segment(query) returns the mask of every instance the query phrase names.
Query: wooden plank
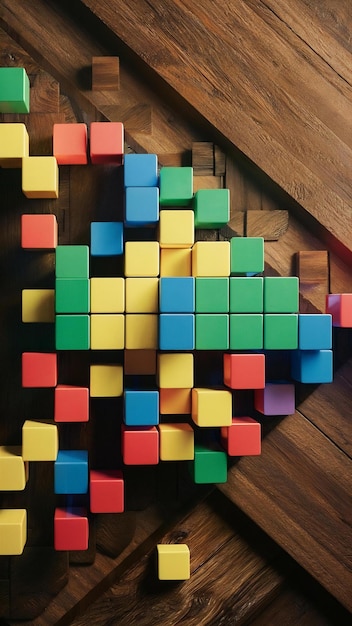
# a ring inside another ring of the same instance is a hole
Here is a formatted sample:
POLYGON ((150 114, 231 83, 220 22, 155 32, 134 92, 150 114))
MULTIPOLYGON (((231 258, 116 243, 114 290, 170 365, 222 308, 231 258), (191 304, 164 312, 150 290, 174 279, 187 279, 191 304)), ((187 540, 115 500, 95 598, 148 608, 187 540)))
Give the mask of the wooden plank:
POLYGON ((267 241, 277 241, 286 231, 288 227, 288 220, 289 218, 288 211, 284 210, 278 210, 274 211, 270 210, 255 210, 253 211, 248 211, 246 215, 246 236, 251 237, 263 237, 267 241))
MULTIPOLYGON (((313 292, 315 301, 318 304, 318 308, 325 313, 325 308, 326 296, 329 292, 329 259, 327 251, 312 250, 314 251, 301 251, 297 252, 297 274, 299 278, 300 294, 308 300, 313 292)), ((300 311, 304 312, 303 307, 300 307, 300 311)))

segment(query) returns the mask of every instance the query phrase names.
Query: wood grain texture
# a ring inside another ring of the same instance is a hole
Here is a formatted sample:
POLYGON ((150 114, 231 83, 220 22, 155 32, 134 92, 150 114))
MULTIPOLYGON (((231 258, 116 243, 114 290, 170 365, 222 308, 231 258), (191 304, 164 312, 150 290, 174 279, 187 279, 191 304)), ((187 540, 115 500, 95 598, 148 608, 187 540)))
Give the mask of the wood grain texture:
POLYGON ((288 227, 288 222, 289 218, 288 211, 284 210, 278 210, 274 211, 268 210, 255 210, 246 212, 246 237, 263 237, 265 241, 277 241, 286 231, 288 227))

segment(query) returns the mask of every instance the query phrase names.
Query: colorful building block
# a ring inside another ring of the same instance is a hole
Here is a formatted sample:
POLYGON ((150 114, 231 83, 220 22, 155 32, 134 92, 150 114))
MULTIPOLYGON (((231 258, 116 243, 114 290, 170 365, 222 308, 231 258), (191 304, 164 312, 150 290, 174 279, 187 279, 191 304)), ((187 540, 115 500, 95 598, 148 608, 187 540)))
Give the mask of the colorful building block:
POLYGON ((193 354, 181 353, 162 353, 158 355, 158 385, 160 389, 167 389, 192 388, 194 381, 194 371, 193 354))
POLYGON ((192 275, 196 277, 200 276, 205 277, 217 277, 221 276, 225 277, 230 275, 230 243, 226 241, 197 241, 192 248, 192 275))
POLYGON ((257 350, 263 348, 263 314, 230 314, 230 350, 257 350))
POLYGON ((125 187, 156 187, 158 184, 158 160, 156 154, 126 154, 124 157, 124 183, 125 187))
POLYGON ((28 76, 24 68, 16 67, 0 67, 0 113, 29 113, 30 109, 30 85, 28 76))
POLYGON ((55 157, 49 156, 27 156, 22 159, 22 191, 27 198, 37 199, 46 198, 58 198, 59 194, 59 171, 57 162, 55 157))
POLYGON ((55 307, 56 313, 89 313, 90 309, 90 283, 88 278, 57 278, 55 284, 55 307))
POLYGON ((54 490, 55 494, 84 494, 88 492, 88 452, 85 450, 73 450, 59 450, 54 466, 54 490))
POLYGON ((184 351, 193 350, 195 346, 195 318, 194 314, 161 314, 159 317, 159 350, 173 350, 184 351))
MULTIPOLYGON (((22 158, 29 156, 29 136, 25 124, 19 123, 2 123, 0 126, 0 167, 15 168, 20 168, 22 165, 22 158)), ((1 76, 1 68, 0 69, 0 78, 1 76)), ((0 97, 0 104, 1 102, 1 95, 0 97)))
POLYGON ((90 470, 90 511, 93 513, 120 513, 124 511, 124 482, 123 475, 121 470, 90 470))
POLYGON ((58 226, 56 216, 51 214, 26 214, 21 216, 21 244, 22 248, 32 250, 38 249, 39 250, 46 249, 50 250, 56 248, 58 240, 58 226))
POLYGON ((52 289, 24 289, 22 292, 22 322, 27 323, 47 323, 54 322, 55 318, 55 291, 52 289))
POLYGON ((261 237, 234 237, 230 239, 231 253, 231 276, 249 276, 261 273, 264 269, 264 239, 261 237))
POLYGON ((123 368, 119 365, 90 365, 90 397, 118 397, 123 395, 123 368))
POLYGON ((91 245, 90 250, 91 256, 119 256, 123 254, 123 222, 91 222, 91 245))
POLYGON ((83 123, 55 123, 53 126, 53 154, 59 165, 72 165, 87 164, 88 160, 87 155, 87 125, 83 123))
POLYGON ((125 225, 128 227, 155 226, 159 220, 159 187, 127 187, 125 193, 125 225))
POLYGON ((293 379, 302 383, 311 384, 330 383, 333 379, 333 355, 332 350, 325 350, 307 351, 297 350, 292 353, 292 367, 291 374, 293 379))
POLYGON ((156 350, 148 349, 150 350, 140 350, 137 349, 133 350, 124 350, 124 371, 126 375, 156 375, 156 350))
POLYGON ((264 313, 297 313, 299 309, 299 281, 297 277, 264 277, 264 313))
POLYGON ((155 278, 127 278, 125 281, 125 303, 126 313, 157 313, 159 310, 159 279, 154 277, 155 278))
POLYGON ((56 278, 89 278, 89 250, 88 246, 82 245, 57 245, 55 253, 55 270, 56 278))
POLYGON ((298 319, 298 349, 309 350, 332 349, 332 316, 328 314, 299 314, 298 319))
POLYGON ((27 538, 27 513, 25 509, 0 509, 0 556, 20 555, 23 552, 27 538))
POLYGON ((90 126, 90 157, 92 164, 122 164, 124 149, 124 128, 122 123, 118 122, 92 122, 90 126))
POLYGON ((261 424, 250 417, 236 417, 232 419, 232 424, 228 427, 221 428, 221 441, 229 456, 242 456, 261 455, 261 424))
POLYGON ((198 388, 192 388, 192 419, 199 427, 211 427, 230 426, 232 418, 232 395, 230 391, 218 389, 198 388))
POLYGON ((164 423, 159 425, 160 451, 160 460, 165 461, 179 461, 192 460, 194 457, 194 430, 188 423, 164 423))
POLYGON ((193 197, 193 167, 162 167, 160 171, 160 177, 159 181, 160 191, 160 206, 189 206, 193 197))
POLYGON ((295 413, 295 386, 291 383, 266 383, 264 389, 256 389, 254 393, 254 401, 255 409, 264 415, 276 416, 277 415, 291 415, 295 413))
POLYGON ((159 283, 160 294, 159 303, 160 301, 159 308, 161 313, 193 313, 195 310, 195 281, 193 277, 161 277, 159 283))
POLYGON ((0 491, 20 491, 25 488, 28 477, 28 464, 23 459, 21 446, 0 446, 0 491))
POLYGON ((264 349, 277 350, 281 349, 290 350, 294 350, 298 348, 298 314, 264 314, 264 349))
POLYGON ((332 315, 332 325, 335 327, 352 328, 352 293, 344 293, 342 294, 328 294, 326 297, 326 313, 332 315))
POLYGON ((89 350, 90 346, 90 315, 74 314, 68 315, 56 315, 55 330, 55 344, 56 350, 89 350))
POLYGON ((127 426, 123 424, 122 427, 122 457, 125 465, 156 465, 159 461, 159 432, 155 426, 135 427, 127 426))
POLYGON ((89 389, 85 387, 81 387, 70 385, 59 385, 55 388, 54 409, 54 418, 55 422, 87 422, 89 418, 89 389))
POLYGON ((186 580, 190 578, 190 552, 188 546, 185 544, 157 544, 158 568, 158 576, 159 580, 186 580))
POLYGON ((194 461, 190 463, 191 472, 193 479, 196 484, 206 484, 225 483, 227 480, 227 454, 223 451, 212 449, 200 444, 195 444, 194 461))
POLYGON ((87 550, 89 539, 89 524, 86 509, 82 507, 70 507, 68 508, 56 508, 54 516, 54 548, 58 551, 66 551, 87 550))
POLYGON ((260 389, 265 387, 265 354, 225 354, 223 359, 224 369, 224 384, 232 389, 260 389))
POLYGON ((193 204, 195 219, 195 227, 208 229, 221 228, 227 224, 230 218, 230 193, 229 189, 201 189, 196 192, 194 196, 193 204))
POLYGON ((151 426, 159 424, 159 392, 155 390, 125 390, 124 397, 124 423, 128 426, 151 426))
POLYGON ((180 414, 186 414, 190 415, 192 406, 191 399, 191 389, 169 389, 161 388, 159 392, 159 405, 160 414, 164 415, 171 414, 179 415, 180 414))
POLYGON ((231 277, 229 282, 230 286, 230 313, 263 313, 263 277, 252 276, 254 277, 231 277))
POLYGON ((31 387, 43 388, 44 387, 55 387, 57 384, 57 353, 38 353, 28 352, 22 354, 22 386, 26 388, 31 387))
POLYGON ((91 313, 123 313, 125 310, 125 279, 120 277, 95 277, 90 279, 90 309, 91 313))
POLYGON ((155 241, 128 241, 125 245, 125 277, 157 277, 159 274, 159 243, 155 241))
POLYGON ((57 426, 48 422, 27 420, 23 423, 22 432, 22 456, 24 461, 55 461, 58 453, 58 433, 57 426))
POLYGON ((164 248, 160 250, 160 277, 188 277, 192 276, 192 253, 191 249, 172 249, 164 248))
POLYGON ((195 280, 195 293, 196 313, 229 313, 229 279, 224 277, 211 278, 197 277, 195 280))
POLYGON ((125 316, 122 314, 92 314, 90 317, 90 349, 95 350, 123 350, 125 343, 125 316))
POLYGON ((190 248, 194 242, 194 214, 192 210, 161 210, 159 218, 159 242, 161 248, 190 248))
POLYGON ((138 350, 145 349, 158 349, 158 316, 153 314, 127 314, 125 317, 125 347, 128 349, 138 350))
POLYGON ((195 314, 195 348, 198 350, 227 350, 229 347, 229 315, 225 314, 195 314))

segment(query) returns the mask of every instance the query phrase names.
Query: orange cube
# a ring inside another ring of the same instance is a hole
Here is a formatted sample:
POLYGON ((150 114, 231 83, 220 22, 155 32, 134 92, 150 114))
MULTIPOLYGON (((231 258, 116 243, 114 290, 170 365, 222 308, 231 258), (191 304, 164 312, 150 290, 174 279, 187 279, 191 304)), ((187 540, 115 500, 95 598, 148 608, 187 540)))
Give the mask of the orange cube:
POLYGON ((260 389, 265 387, 265 355, 261 354, 224 354, 224 384, 232 389, 260 389))
POLYGON ((160 414, 166 415, 167 414, 191 414, 191 389, 168 389, 164 388, 159 390, 159 406, 160 414))
POLYGON ((25 249, 55 249, 58 243, 58 226, 56 216, 52 214, 24 214, 21 218, 21 246, 25 249))
POLYGON ((78 123, 60 124, 58 123, 53 125, 53 154, 56 158, 59 165, 66 165, 87 164, 87 126, 83 123, 78 123))
POLYGON ((122 160, 124 151, 124 128, 122 122, 92 122, 90 128, 90 156, 92 164, 122 164, 122 160))

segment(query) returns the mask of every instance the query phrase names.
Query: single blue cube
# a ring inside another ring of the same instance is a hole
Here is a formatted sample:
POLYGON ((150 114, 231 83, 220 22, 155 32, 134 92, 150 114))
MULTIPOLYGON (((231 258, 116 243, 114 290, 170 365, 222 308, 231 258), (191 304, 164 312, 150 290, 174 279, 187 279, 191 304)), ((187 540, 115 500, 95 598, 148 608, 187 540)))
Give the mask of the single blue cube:
POLYGON ((332 316, 329 314, 299 314, 299 342, 298 347, 302 350, 328 350, 332 348, 332 316))
POLYGON ((117 256, 123 254, 123 222, 91 222, 91 256, 117 256))
POLYGON ((54 464, 54 488, 55 494, 84 494, 88 492, 88 452, 84 450, 59 450, 57 458, 54 464))
POLYGON ((125 193, 125 225, 129 227, 137 227, 150 225, 155 226, 159 220, 159 187, 127 187, 125 193))
POLYGON ((161 314, 159 317, 159 350, 184 351, 193 350, 195 346, 195 316, 192 314, 161 314))
POLYGON ((330 383, 333 379, 333 355, 332 350, 311 350, 307 351, 303 350, 298 350, 293 352, 292 351, 291 372, 292 378, 297 381, 308 384, 330 383))
POLYGON ((127 426, 151 426, 159 424, 159 392, 154 390, 126 390, 124 396, 124 404, 125 408, 124 413, 124 421, 127 426))
POLYGON ((124 157, 124 183, 125 187, 154 187, 158 186, 158 164, 157 155, 153 154, 126 154, 124 157))
POLYGON ((161 313, 194 313, 195 309, 195 279, 192 277, 161 277, 159 283, 160 294, 159 295, 159 308, 161 313))

